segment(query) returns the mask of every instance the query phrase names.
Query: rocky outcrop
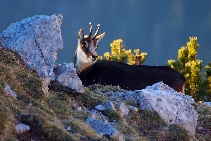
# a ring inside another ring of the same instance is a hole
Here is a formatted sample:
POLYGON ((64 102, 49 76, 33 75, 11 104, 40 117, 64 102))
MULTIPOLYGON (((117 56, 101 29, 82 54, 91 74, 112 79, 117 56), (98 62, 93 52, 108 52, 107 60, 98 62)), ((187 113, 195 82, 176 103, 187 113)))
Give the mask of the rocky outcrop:
POLYGON ((164 120, 166 123, 171 124, 176 124, 180 125, 186 129, 193 137, 195 134, 195 130, 197 123, 198 115, 193 106, 195 104, 196 104, 191 96, 185 95, 181 93, 177 92, 163 83, 161 82, 148 87, 147 88, 137 92, 138 98, 138 103, 141 109, 144 110, 153 110, 157 112, 164 120))
MULTIPOLYGON (((185 95, 181 93, 177 92, 162 82, 160 82, 150 86, 149 86, 145 89, 133 91, 117 92, 107 92, 109 101, 110 104, 113 101, 119 105, 120 116, 127 116, 128 114, 129 109, 130 109, 135 112, 137 112, 139 107, 141 110, 145 110, 156 111, 164 121, 168 124, 176 124, 181 126, 187 130, 191 136, 194 136, 197 123, 198 115, 194 108, 195 102, 191 96, 185 95)), ((100 107, 99 109, 99 105, 95 108, 100 111, 105 109, 105 104, 100 104, 104 108, 100 107)), ((117 110, 116 109, 113 105, 113 110, 117 110)))
MULTIPOLYGON (((54 64, 57 58, 57 54, 63 47, 63 41, 61 35, 61 26, 63 17, 60 13, 56 15, 48 16, 41 15, 43 16, 33 16, 12 24, 5 30, 2 32, 0 42, 4 48, 12 49, 14 51, 18 52, 18 53, 26 64, 31 68, 35 70, 41 78, 43 85, 43 89, 46 94, 48 91, 48 86, 51 81, 55 79, 55 75, 53 71, 54 64)), ((68 82, 71 83, 79 83, 77 84, 73 84, 72 86, 78 85, 79 92, 81 92, 82 86, 81 81, 68 82)), ((57 79, 66 79, 60 75, 57 79)), ((72 73, 72 71, 67 71, 66 73, 72 73)), ((69 76, 72 75, 72 76, 75 74, 68 74, 69 76)), ((76 80, 75 78, 71 80, 76 80)), ((65 81, 65 86, 67 85, 65 81)), ((74 89, 76 88, 71 88, 74 89)))
POLYGON ((59 90, 63 90, 63 91, 76 93, 77 92, 84 92, 84 89, 83 89, 81 80, 79 78, 76 73, 76 69, 74 68, 74 64, 72 63, 65 63, 57 65, 54 67, 55 79, 55 80, 51 82, 50 88, 59 90))

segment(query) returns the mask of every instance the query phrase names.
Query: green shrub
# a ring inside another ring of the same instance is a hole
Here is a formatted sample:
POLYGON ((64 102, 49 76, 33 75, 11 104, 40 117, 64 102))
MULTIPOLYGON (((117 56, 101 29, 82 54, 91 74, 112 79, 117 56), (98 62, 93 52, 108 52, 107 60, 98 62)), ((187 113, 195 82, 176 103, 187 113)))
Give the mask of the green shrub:
MULTIPOLYGON (((117 39, 119 40, 114 40, 110 45, 111 49, 111 53, 108 52, 104 53, 104 56, 106 60, 115 61, 126 63, 130 65, 138 65, 143 64, 144 60, 145 61, 147 54, 146 52, 140 53, 140 51, 139 49, 135 49, 133 53, 132 53, 131 49, 127 50, 125 49, 125 45, 123 44, 123 40, 121 39, 117 39)), ((102 60, 104 58, 101 56, 97 58, 100 59, 98 60, 102 60)))
POLYGON ((203 87, 204 85, 203 90, 203 92, 202 90, 203 94, 203 100, 206 101, 211 101, 211 63, 208 63, 207 67, 206 65, 205 68, 205 79, 203 83, 203 87))
POLYGON ((185 93, 189 95, 193 96, 193 98, 198 100, 200 96, 198 95, 201 87, 202 87, 202 72, 201 74, 202 68, 202 60, 197 59, 197 50, 199 46, 199 45, 197 42, 197 37, 189 37, 190 41, 186 43, 186 46, 180 47, 182 48, 178 50, 178 59, 176 60, 168 60, 168 65, 172 68, 177 70, 183 74, 187 80, 186 85, 185 93))

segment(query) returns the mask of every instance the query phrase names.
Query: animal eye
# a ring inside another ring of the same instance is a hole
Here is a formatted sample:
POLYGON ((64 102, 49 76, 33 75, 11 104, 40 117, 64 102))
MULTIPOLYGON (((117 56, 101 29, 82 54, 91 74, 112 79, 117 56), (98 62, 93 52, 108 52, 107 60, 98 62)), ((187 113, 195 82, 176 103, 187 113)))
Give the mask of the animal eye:
POLYGON ((82 44, 82 46, 88 47, 88 42, 86 41, 84 41, 80 44, 82 44))

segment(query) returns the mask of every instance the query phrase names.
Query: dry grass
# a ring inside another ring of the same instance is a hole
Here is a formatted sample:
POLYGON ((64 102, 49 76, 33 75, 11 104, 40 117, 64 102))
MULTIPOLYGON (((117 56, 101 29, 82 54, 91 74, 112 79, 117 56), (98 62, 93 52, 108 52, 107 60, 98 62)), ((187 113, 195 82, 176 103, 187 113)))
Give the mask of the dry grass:
POLYGON ((85 123, 85 119, 88 115, 88 113, 83 111, 73 111, 74 106, 67 94, 62 92, 52 92, 51 91, 49 95, 45 95, 41 88, 42 84, 36 72, 28 68, 23 62, 17 54, 12 51, 5 49, 0 49, 0 93, 1 91, 0 100, 0 130, 1 140, 27 140, 28 138, 37 139, 45 141, 51 140, 52 141, 76 140, 85 139, 100 139, 100 137, 85 123), (16 133, 15 128, 15 124, 21 122, 27 124, 31 127, 30 131, 25 133, 21 134, 16 133), (71 122, 79 127, 75 131, 75 135, 65 129, 68 125, 64 124, 69 122, 71 122), (8 94, 7 96, 4 90, 7 83, 13 91, 17 93, 17 100, 8 94), (31 102, 32 106, 29 106, 31 102), (65 120, 67 122, 61 122, 65 120))

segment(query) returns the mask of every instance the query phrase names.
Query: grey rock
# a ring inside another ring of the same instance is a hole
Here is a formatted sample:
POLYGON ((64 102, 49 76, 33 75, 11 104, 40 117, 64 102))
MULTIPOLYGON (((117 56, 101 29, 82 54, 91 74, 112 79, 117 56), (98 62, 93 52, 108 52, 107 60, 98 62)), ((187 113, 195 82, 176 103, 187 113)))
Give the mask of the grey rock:
POLYGON ((138 108, 133 106, 129 105, 130 110, 132 110, 134 112, 138 112, 138 108))
POLYGON ((104 106, 100 104, 96 106, 95 105, 95 109, 99 111, 104 111, 105 110, 105 106, 104 106))
POLYGON ((194 108, 191 104, 196 104, 193 99, 192 97, 183 94, 175 91, 171 88, 161 82, 160 82, 144 89, 139 91, 138 96, 139 104, 141 109, 144 110, 152 110, 157 112, 164 120, 166 122, 169 124, 176 124, 180 125, 186 129, 193 136, 195 135, 195 131, 197 123, 198 115, 194 108))
POLYGON ((121 141, 125 140, 124 139, 123 137, 117 129, 108 123, 106 123, 102 121, 92 118, 87 118, 86 121, 86 123, 90 125, 90 127, 92 127, 98 134, 102 136, 109 137, 109 138, 112 137, 117 138, 121 141))
POLYGON ((26 125, 28 124, 18 123, 20 124, 16 124, 15 128, 17 133, 19 133, 17 134, 23 133, 30 130, 30 126, 26 125))
POLYGON ((0 41, 4 48, 12 49, 18 53, 26 64, 31 68, 37 71, 38 75, 44 80, 44 83, 48 83, 48 84, 44 84, 43 89, 46 93, 47 89, 46 86, 51 82, 48 81, 54 78, 53 69, 54 64, 56 59, 57 59, 57 52, 63 48, 63 43, 61 35, 61 28, 62 20, 63 16, 59 14, 58 15, 46 16, 43 15, 39 16, 34 16, 24 19, 20 22, 12 23, 6 30, 5 29, 1 35, 2 39, 0 41))
POLYGON ((71 126, 67 126, 66 129, 67 131, 71 131, 72 129, 72 127, 71 126))
POLYGON ((104 104, 105 108, 105 109, 109 109, 116 110, 115 106, 112 101, 109 101, 104 104))
POLYGON ((47 94, 49 89, 49 85, 51 81, 51 78, 48 76, 43 77, 45 76, 41 77, 40 78, 42 82, 42 89, 45 94, 47 94))
POLYGON ((211 102, 203 102, 204 105, 211 107, 211 102))
POLYGON ((123 116, 127 116, 129 112, 129 110, 127 104, 126 106, 124 102, 120 102, 118 105, 120 110, 120 115, 123 116))
POLYGON ((11 96, 16 99, 17 99, 17 95, 16 92, 13 91, 8 84, 6 84, 5 89, 6 94, 10 95, 11 96))
POLYGON ((77 107, 77 110, 80 111, 83 109, 81 107, 77 107))
POLYGON ((104 122, 107 123, 110 119, 106 116, 104 115, 100 112, 96 110, 92 109, 90 112, 91 117, 90 115, 90 117, 104 122))
POLYGON ((74 68, 74 64, 72 63, 62 63, 64 64, 60 64, 55 66, 54 67, 55 80, 51 82, 50 88, 55 89, 62 90, 67 92, 76 93, 83 93, 84 91, 84 89, 81 81, 77 75, 76 73, 76 69, 74 68))
POLYGON ((197 126, 197 130, 200 131, 207 131, 205 130, 207 129, 202 126, 197 126))
POLYGON ((125 100, 129 102, 130 103, 137 105, 138 103, 136 91, 129 91, 129 93, 128 91, 126 95, 125 93, 124 100, 125 100))

